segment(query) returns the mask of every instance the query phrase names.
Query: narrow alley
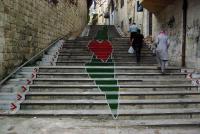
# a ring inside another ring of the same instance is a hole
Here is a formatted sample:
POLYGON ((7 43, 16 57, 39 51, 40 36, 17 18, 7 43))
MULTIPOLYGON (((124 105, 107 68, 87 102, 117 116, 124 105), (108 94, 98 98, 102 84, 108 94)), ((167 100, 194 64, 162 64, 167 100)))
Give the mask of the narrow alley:
POLYGON ((0 80, 0 134, 84 134, 88 133, 107 134, 130 134, 134 133, 143 134, 199 134, 200 116, 200 71, 198 35, 198 12, 192 16, 188 16, 200 7, 200 2, 197 0, 186 1, 172 0, 96 0, 65 0, 23 1, 1 0, 0 5, 0 80), (157 42, 161 30, 169 39, 169 58, 164 72, 158 62, 158 44, 157 42), (144 43, 141 49, 140 61, 138 61, 138 51, 133 42, 140 33, 144 36, 144 43), (128 52, 131 40, 134 50, 133 54, 128 52), (135 22, 137 30, 136 35, 131 31, 135 22), (177 7, 177 11, 168 12, 175 7, 177 7), (195 26, 189 27, 190 24, 195 26), (192 24, 192 20, 196 22, 192 24))

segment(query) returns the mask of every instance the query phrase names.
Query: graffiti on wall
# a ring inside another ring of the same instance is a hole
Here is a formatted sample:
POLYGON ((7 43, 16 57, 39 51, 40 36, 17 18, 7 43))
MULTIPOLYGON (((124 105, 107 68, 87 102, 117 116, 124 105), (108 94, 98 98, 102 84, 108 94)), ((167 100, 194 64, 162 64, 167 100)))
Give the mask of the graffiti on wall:
POLYGON ((199 57, 200 57, 200 20, 198 19, 194 19, 190 26, 189 24, 187 27, 187 35, 188 45, 191 45, 195 51, 196 48, 196 55, 194 56, 199 57))
POLYGON ((167 23, 168 27, 170 28, 174 28, 175 24, 175 18, 176 17, 172 16, 167 23))
POLYGON ((175 64, 176 66, 178 60, 179 62, 181 58, 182 49, 181 48, 182 45, 181 44, 182 40, 181 42, 181 38, 180 23, 179 25, 177 21, 176 23, 176 20, 174 16, 171 16, 165 23, 164 22, 162 26, 165 30, 166 29, 167 34, 169 35, 170 43, 169 53, 170 59, 170 64, 175 64))

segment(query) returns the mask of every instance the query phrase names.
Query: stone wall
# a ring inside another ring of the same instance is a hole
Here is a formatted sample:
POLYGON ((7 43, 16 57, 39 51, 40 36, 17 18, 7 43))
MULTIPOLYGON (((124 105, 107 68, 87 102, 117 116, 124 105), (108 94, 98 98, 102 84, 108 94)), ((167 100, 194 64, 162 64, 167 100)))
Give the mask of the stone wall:
POLYGON ((127 6, 127 0, 124 0, 124 4, 121 8, 121 0, 119 0, 118 3, 118 11, 117 12, 118 16, 117 20, 118 18, 117 23, 117 25, 121 27, 124 33, 128 34, 129 22, 128 21, 127 6))
MULTIPOLYGON (((154 36, 156 36, 160 30, 161 26, 164 26, 168 33, 171 41, 169 50, 170 58, 170 62, 172 65, 176 65, 181 66, 182 54, 182 48, 183 20, 183 10, 182 12, 183 1, 177 0, 175 0, 172 4, 168 6, 158 14, 154 14, 153 25, 153 30, 154 36)), ((200 1, 198 0, 188 0, 188 5, 187 22, 187 26, 186 33, 187 31, 186 42, 186 67, 191 68, 196 68, 200 69, 200 18, 199 14, 200 10, 200 1)))
POLYGON ((153 21, 153 34, 154 38, 157 36, 160 31, 161 27, 164 28, 169 36, 170 40, 169 57, 169 63, 172 65, 181 66, 182 52, 182 23, 183 25, 182 18, 182 1, 178 0, 175 0, 174 3, 168 6, 158 14, 154 14, 153 21))
POLYGON ((69 0, 59 0, 57 4, 49 3, 50 0, 0 0, 0 80, 4 77, 9 73, 15 68, 46 47, 53 40, 64 35, 71 34, 75 35, 79 34, 86 25, 87 17, 87 4, 86 0, 78 0, 75 3, 69 0))
POLYGON ((196 68, 200 69, 200 14, 199 16, 200 8, 200 1, 198 0, 188 0, 188 8, 187 31, 187 35, 186 42, 187 40, 186 55, 186 63, 188 67, 196 68))

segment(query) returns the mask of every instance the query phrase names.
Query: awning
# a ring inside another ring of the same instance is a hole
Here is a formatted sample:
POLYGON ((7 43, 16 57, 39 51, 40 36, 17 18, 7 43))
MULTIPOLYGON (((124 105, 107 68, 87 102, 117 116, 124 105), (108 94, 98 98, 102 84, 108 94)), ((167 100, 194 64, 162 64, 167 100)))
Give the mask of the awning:
POLYGON ((151 12, 154 13, 156 13, 160 11, 166 7, 174 2, 174 0, 140 0, 140 2, 144 8, 145 8, 151 12))

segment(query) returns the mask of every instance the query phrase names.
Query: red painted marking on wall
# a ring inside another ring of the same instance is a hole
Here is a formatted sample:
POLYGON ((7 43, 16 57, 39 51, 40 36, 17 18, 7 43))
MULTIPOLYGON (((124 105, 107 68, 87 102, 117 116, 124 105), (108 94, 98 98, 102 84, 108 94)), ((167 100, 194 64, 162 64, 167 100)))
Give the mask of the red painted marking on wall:
POLYGON ((189 79, 193 78, 192 77, 192 74, 188 74, 187 77, 189 79))
POLYGON ((14 111, 17 107, 16 104, 12 103, 11 102, 10 109, 10 110, 14 111))
POLYGON ((35 79, 36 75, 37 74, 32 73, 32 79, 35 79))
POLYGON ((17 99, 18 101, 22 99, 22 95, 18 94, 17 95, 17 99))
POLYGON ((38 69, 36 68, 35 67, 33 72, 35 73, 38 73, 38 69))
POLYGON ((196 82, 199 86, 200 84, 200 80, 196 80, 196 82))
POLYGON ((24 86, 22 86, 22 92, 26 92, 27 90, 28 89, 24 86))
POLYGON ((31 84, 31 80, 27 79, 27 84, 26 82, 27 85, 31 84))

